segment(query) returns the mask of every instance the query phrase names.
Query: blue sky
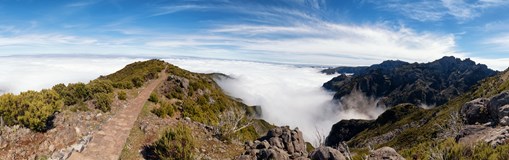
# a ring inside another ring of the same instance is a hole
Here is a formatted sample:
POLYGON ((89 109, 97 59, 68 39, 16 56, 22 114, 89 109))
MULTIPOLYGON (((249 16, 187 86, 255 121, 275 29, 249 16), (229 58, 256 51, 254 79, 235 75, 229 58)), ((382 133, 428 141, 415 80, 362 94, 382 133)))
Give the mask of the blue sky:
POLYGON ((371 0, 175 0, 168 1, 158 0, 145 1, 139 0, 81 0, 77 1, 59 0, 0 0, 0 55, 83 54, 113 55, 151 57, 185 56, 307 64, 338 65, 368 65, 388 59, 397 59, 409 61, 426 62, 448 55, 452 55, 463 58, 469 57, 496 69, 506 69, 509 65, 509 0, 389 0, 385 1, 371 0))

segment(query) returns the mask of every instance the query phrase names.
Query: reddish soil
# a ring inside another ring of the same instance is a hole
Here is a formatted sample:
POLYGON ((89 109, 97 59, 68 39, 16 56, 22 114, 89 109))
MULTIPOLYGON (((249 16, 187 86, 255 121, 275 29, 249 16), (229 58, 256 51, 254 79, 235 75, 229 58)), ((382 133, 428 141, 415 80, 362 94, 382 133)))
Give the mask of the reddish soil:
POLYGON ((92 141, 87 145, 83 152, 80 153, 74 152, 69 159, 74 160, 84 160, 91 159, 89 160, 103 159, 118 160, 124 145, 135 122, 139 114, 142 109, 144 104, 147 100, 152 92, 161 82, 167 78, 167 75, 165 71, 163 71, 159 78, 155 80, 150 81, 148 85, 143 89, 135 99, 130 100, 127 107, 116 114, 102 126, 100 130, 94 133, 92 137, 92 141))

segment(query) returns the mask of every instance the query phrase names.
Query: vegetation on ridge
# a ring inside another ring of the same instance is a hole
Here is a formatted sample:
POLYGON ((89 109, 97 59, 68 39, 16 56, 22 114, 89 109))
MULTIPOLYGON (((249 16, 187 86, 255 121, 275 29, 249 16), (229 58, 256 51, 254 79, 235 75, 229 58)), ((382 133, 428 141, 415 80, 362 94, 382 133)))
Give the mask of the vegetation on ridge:
POLYGON ((380 64, 373 65, 351 76, 341 75, 334 78, 323 85, 325 88, 336 92, 334 99, 340 100, 340 98, 351 93, 354 89, 362 92, 369 96, 380 98, 380 103, 390 107, 403 103, 411 103, 417 105, 425 104, 426 105, 434 105, 439 106, 468 91, 481 80, 498 73, 486 67, 486 65, 478 64, 469 59, 462 60, 454 57, 445 57, 428 63, 408 63, 400 61, 385 61, 380 64))
POLYGON ((507 159, 507 148, 509 144, 501 145, 494 147, 482 143, 472 146, 467 146, 463 144, 459 144, 455 141, 450 139, 455 137, 461 129, 463 125, 462 119, 459 116, 459 110, 465 103, 477 98, 486 97, 490 97, 499 93, 502 91, 509 90, 509 71, 506 71, 480 81, 479 85, 475 86, 468 92, 451 100, 444 104, 431 109, 408 110, 408 111, 401 110, 397 107, 390 109, 375 121, 379 121, 388 112, 404 112, 399 118, 391 118, 390 122, 372 126, 355 135, 348 143, 355 150, 360 150, 367 146, 378 148, 384 146, 389 146, 395 148, 405 157, 411 159, 436 159, 438 155, 444 159, 507 159))
MULTIPOLYGON (((91 81, 87 84, 83 83, 57 84, 50 89, 46 89, 38 92, 34 91, 21 92, 19 95, 8 93, 0 96, 0 121, 4 121, 6 125, 10 126, 18 124, 36 131, 45 131, 51 128, 52 118, 53 114, 63 109, 68 109, 74 106, 79 107, 84 106, 86 101, 91 101, 96 109, 106 112, 110 111, 113 95, 115 88, 128 88, 139 87, 148 80, 157 78, 158 73, 162 71, 165 66, 165 62, 160 60, 148 60, 150 61, 138 62, 128 65, 124 68, 110 75, 101 77, 91 81)), ((125 91, 120 91, 118 97, 125 99, 125 91)))

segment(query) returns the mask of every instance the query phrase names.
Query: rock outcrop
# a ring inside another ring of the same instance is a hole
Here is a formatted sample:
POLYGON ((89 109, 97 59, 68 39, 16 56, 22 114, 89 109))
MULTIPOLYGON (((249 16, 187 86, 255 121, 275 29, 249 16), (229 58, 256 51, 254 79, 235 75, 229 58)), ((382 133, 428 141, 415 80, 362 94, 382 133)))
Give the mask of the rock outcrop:
POLYGON ((449 100, 464 93, 481 80, 487 77, 495 75, 497 72, 490 69, 485 65, 477 64, 473 61, 469 59, 462 60, 454 57, 445 57, 429 63, 409 63, 398 61, 386 61, 378 65, 373 65, 358 73, 351 76, 341 75, 325 83, 322 87, 335 92, 334 99, 339 100, 344 96, 349 95, 353 90, 357 90, 367 94, 365 96, 381 98, 379 102, 391 107, 401 103, 411 103, 417 105, 423 104, 432 105, 439 105, 443 104, 449 100))
POLYGON ((282 127, 277 127, 270 130, 269 131, 266 136, 262 137, 257 140, 253 142, 248 142, 245 144, 246 152, 241 156, 237 159, 283 159, 304 159, 308 157, 308 154, 306 144, 303 138, 302 132, 297 128, 292 130, 287 126, 282 127))
POLYGON ((339 122, 333 125, 331 130, 329 134, 326 138, 325 143, 326 146, 336 146, 341 142, 350 140, 353 137, 359 133, 370 127, 374 120, 358 120, 354 119, 352 120, 342 120, 339 122))
POLYGON ((479 98, 466 103, 462 107, 460 112, 465 122, 468 124, 483 123, 483 124, 491 121, 490 117, 490 113, 489 113, 486 105, 489 100, 485 98, 479 98))
POLYGON ((369 157, 368 155, 368 160, 405 160, 405 158, 404 158, 393 149, 394 148, 388 147, 383 147, 376 150, 372 151, 371 150, 369 157))
POLYGON ((461 109, 460 112, 464 122, 471 125, 474 124, 482 124, 489 123, 492 125, 498 125, 505 126, 509 125, 509 91, 506 91, 489 98, 481 98, 473 100, 464 104, 461 109))
POLYGON ((332 148, 330 147, 322 146, 317 148, 308 156, 313 160, 346 160, 345 156, 338 150, 332 148))
MULTIPOLYGON (((354 138, 361 133, 369 132, 370 129, 375 129, 382 126, 389 126, 411 114, 423 112, 425 110, 412 104, 401 104, 393 107, 389 109, 383 113, 375 120, 342 120, 334 125, 326 138, 325 143, 326 146, 337 147, 341 142, 345 141, 349 141, 354 138)), ((384 133, 377 136, 364 137, 360 143, 353 146, 355 147, 368 145, 381 144, 390 141, 394 137, 402 132, 407 129, 418 126, 426 121, 426 119, 422 119, 420 120, 407 123, 398 127, 393 128, 389 131, 384 133)))

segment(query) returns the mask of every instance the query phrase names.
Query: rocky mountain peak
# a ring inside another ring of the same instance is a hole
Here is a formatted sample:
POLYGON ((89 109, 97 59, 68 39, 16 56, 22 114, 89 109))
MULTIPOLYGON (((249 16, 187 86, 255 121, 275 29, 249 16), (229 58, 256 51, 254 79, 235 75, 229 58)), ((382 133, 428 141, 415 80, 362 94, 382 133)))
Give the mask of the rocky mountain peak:
POLYGON ((340 77, 334 78, 323 85, 324 88, 336 92, 334 99, 339 100, 344 96, 349 94, 354 90, 358 90, 364 93, 368 96, 371 96, 382 99, 380 102, 387 106, 394 106, 401 103, 411 103, 417 105, 425 104, 428 105, 440 105, 457 96, 467 91, 479 81, 487 77, 495 75, 497 72, 492 70, 481 64, 477 64, 473 61, 469 59, 462 60, 451 56, 447 56, 440 59, 427 63, 409 63, 401 61, 385 61, 380 64, 370 66, 363 71, 348 77, 340 77))

